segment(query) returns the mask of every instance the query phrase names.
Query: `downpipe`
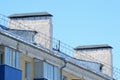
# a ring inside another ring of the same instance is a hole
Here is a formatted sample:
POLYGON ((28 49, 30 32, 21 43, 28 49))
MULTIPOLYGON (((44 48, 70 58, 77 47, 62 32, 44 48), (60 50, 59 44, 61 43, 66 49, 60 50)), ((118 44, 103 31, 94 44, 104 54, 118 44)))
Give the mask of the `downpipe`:
POLYGON ((63 59, 62 57, 63 62, 64 60, 64 64, 60 69, 60 80, 63 80, 63 70, 66 66, 67 62, 64 57, 63 59))

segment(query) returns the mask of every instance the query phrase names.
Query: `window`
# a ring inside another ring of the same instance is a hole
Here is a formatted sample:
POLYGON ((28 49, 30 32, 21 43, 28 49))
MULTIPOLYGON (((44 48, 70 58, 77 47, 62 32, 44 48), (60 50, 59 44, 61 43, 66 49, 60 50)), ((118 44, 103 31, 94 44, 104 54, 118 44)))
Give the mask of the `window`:
POLYGON ((0 46, 0 64, 3 64, 4 62, 4 47, 2 46, 0 46))
POLYGON ((30 75, 31 71, 30 66, 30 62, 25 61, 25 80, 31 80, 31 76, 30 75))
POLYGON ((45 62, 44 63, 44 77, 49 80, 59 80, 59 75, 58 68, 57 67, 52 65, 45 62))
POLYGON ((16 68, 20 68, 20 53, 17 51, 11 48, 6 47, 5 50, 5 64, 7 64, 8 65, 16 68))
POLYGON ((4 53, 0 52, 0 64, 3 64, 3 54, 4 53))
POLYGON ((54 80, 59 80, 60 78, 58 68, 54 66, 54 80))

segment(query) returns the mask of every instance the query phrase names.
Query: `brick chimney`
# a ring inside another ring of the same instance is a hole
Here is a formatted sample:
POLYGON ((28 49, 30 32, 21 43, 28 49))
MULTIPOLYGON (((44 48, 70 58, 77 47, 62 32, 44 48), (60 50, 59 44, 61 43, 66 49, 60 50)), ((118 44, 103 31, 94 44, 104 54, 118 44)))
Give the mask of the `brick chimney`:
POLYGON ((104 44, 102 45, 91 45, 79 46, 75 48, 74 49, 74 57, 78 59, 83 60, 95 62, 97 62, 103 65, 103 67, 101 69, 103 73, 108 75, 111 76, 112 76, 112 47, 108 45, 104 44))
POLYGON ((52 20, 52 15, 46 12, 40 12, 36 13, 27 13, 17 14, 13 14, 9 16, 8 16, 10 20, 9 19, 8 26, 9 28, 14 29, 23 30, 27 30, 36 31, 37 33, 35 37, 35 42, 38 43, 43 46, 47 48, 52 48, 52 41, 51 39, 53 35, 53 31, 52 20))

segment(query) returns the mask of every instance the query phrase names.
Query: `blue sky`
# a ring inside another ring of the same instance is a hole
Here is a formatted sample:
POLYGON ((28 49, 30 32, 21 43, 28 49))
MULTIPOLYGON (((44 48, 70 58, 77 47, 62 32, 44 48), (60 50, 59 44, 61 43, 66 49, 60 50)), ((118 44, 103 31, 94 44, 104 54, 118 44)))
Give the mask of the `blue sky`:
POLYGON ((0 13, 1 13, 8 16, 9 15, 15 13, 37 12, 47 11, 48 12, 54 15, 53 19, 54 35, 54 37, 74 47, 79 46, 77 45, 82 45, 101 44, 108 44, 112 46, 113 48, 113 52, 114 66, 119 68, 120 67, 120 63, 117 61, 120 61, 120 36, 119 38, 120 30, 120 0, 11 0, 13 1, 7 0, 1 0, 0 3, 0 13))

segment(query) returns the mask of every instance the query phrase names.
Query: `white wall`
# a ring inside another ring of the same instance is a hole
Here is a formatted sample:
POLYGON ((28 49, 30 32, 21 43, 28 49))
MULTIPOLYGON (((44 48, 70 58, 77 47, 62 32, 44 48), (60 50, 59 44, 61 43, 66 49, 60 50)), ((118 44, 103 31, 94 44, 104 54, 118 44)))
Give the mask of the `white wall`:
POLYGON ((112 76, 112 56, 111 49, 110 48, 107 48, 103 49, 92 49, 80 50, 76 50, 74 53, 74 57, 81 60, 86 60, 96 62, 103 64, 102 72, 110 76, 112 76))
POLYGON ((52 45, 51 42, 52 44, 51 40, 50 40, 53 34, 51 33, 53 33, 52 30, 52 21, 51 17, 47 16, 43 16, 41 17, 33 17, 19 18, 11 18, 8 24, 9 28, 15 29, 26 30, 31 30, 36 31, 39 33, 35 36, 35 40, 38 44, 39 43, 48 48, 51 48, 52 45), (20 24, 21 23, 23 24, 20 24))

